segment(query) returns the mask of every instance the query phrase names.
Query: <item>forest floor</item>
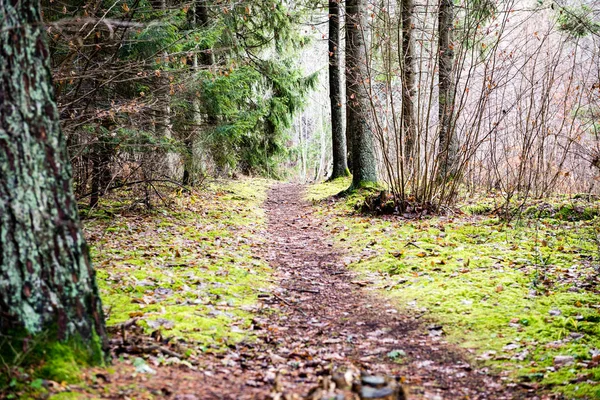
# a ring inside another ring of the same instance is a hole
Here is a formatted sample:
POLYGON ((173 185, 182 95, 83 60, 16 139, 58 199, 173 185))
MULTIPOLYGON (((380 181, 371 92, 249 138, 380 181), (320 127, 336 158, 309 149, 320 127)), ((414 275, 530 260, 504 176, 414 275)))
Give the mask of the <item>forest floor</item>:
MULTIPOLYGON (((53 398, 208 399, 326 399, 343 393, 348 400, 357 395, 339 388, 350 382, 360 382, 360 372, 386 378, 389 387, 398 381, 413 399, 479 399, 562 398, 551 393, 552 386, 536 383, 547 376, 512 379, 502 369, 534 374, 539 370, 559 370, 532 359, 528 351, 534 344, 527 329, 536 327, 537 320, 530 316, 515 319, 502 298, 517 288, 520 276, 477 276, 479 286, 470 288, 470 273, 483 273, 478 260, 486 255, 482 249, 469 249, 471 258, 463 259, 431 250, 426 239, 434 236, 424 222, 350 216, 343 201, 331 200, 330 194, 338 190, 334 185, 311 187, 258 180, 216 185, 202 197, 176 201, 175 209, 141 217, 136 213, 118 212, 88 214, 85 226, 92 247, 111 335, 112 366, 86 369, 84 380, 74 384, 43 380, 43 385, 53 398), (494 311, 482 309, 492 322, 485 324, 473 319, 481 317, 468 296, 484 296, 481 305, 493 296, 499 297, 493 308, 505 318, 495 326, 494 311), (388 224, 419 224, 418 231, 427 237, 394 238, 388 224), (454 280, 461 291, 443 310, 438 295, 454 280), (403 286, 408 297, 394 297, 385 292, 403 286), (477 324, 491 344, 481 345, 477 324), (433 270, 423 275, 411 263, 433 270), (447 261, 434 262, 431 257, 446 257, 447 261), (442 274, 441 283, 432 278, 434 273, 442 274), (436 281, 436 288, 426 286, 436 281)), ((564 382, 578 385, 588 379, 587 393, 573 398, 593 398, 593 376, 580 370, 594 371, 594 361, 582 355, 564 382)), ((593 307, 598 299, 594 293, 577 297, 578 306, 559 304, 566 315, 572 309, 580 316, 582 304, 593 307)), ((568 332, 549 351, 564 351, 571 344, 582 353, 589 351, 568 332)), ((577 326, 563 330, 585 332, 587 313, 577 326)), ((555 309, 555 299, 543 302, 542 314, 555 309)), ((523 311, 520 302, 507 296, 505 301, 523 311)), ((481 243, 482 233, 461 241, 481 243)), ((493 244, 496 258, 504 254, 497 244, 493 244)), ((554 353, 541 357, 552 364, 554 353)), ((590 282, 582 271, 576 278, 590 282)), ((525 232, 524 239, 531 241, 531 235, 525 232)), ((457 246, 443 245, 455 252, 457 246)), ((574 364, 567 356, 565 366, 574 364)), ((598 345, 593 339, 587 347, 598 345)))

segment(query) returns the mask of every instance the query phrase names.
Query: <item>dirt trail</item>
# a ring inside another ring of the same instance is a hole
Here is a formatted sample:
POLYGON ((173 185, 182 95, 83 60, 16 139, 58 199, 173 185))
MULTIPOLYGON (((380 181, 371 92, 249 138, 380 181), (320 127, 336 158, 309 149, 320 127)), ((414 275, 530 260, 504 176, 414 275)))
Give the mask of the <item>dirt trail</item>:
MULTIPOLYGON (((275 267, 280 280, 277 296, 283 303, 284 315, 278 320, 272 317, 270 323, 280 327, 278 338, 283 344, 275 349, 286 359, 291 352, 311 354, 311 361, 332 362, 336 365, 352 365, 362 370, 404 377, 412 398, 446 399, 472 398, 513 398, 500 383, 499 378, 487 376, 483 371, 473 368, 433 330, 428 332, 427 328, 412 318, 401 315, 386 301, 368 292, 352 281, 352 277, 343 264, 340 253, 319 226, 324 222, 313 215, 315 209, 302 198, 303 186, 283 183, 272 188, 265 206, 268 214, 268 261, 275 267), (409 362, 397 363, 390 360, 387 353, 401 349, 409 362), (292 350, 286 343, 294 343, 297 348, 292 350)), ((285 387, 300 393, 314 383, 316 377, 309 372, 305 379, 283 379, 285 387)))
POLYGON ((233 346, 228 352, 215 354, 205 353, 193 370, 186 366, 157 367, 154 375, 133 374, 131 364, 116 362, 112 382, 102 374, 104 398, 148 398, 142 392, 153 398, 184 400, 302 399, 310 390, 329 378, 332 367, 402 378, 412 399, 498 399, 525 398, 530 394, 503 387, 499 379, 467 364, 459 351, 444 342, 441 329, 431 329, 416 319, 401 314, 382 298, 353 282, 353 277, 343 264, 341 253, 320 227, 325 223, 314 214, 314 208, 303 199, 303 186, 291 184, 281 184, 273 187, 264 206, 268 215, 267 242, 261 256, 267 259, 275 272, 275 285, 271 292, 261 295, 261 309, 254 321, 254 329, 258 340, 233 346), (398 362, 393 362, 388 354, 394 351, 398 362))

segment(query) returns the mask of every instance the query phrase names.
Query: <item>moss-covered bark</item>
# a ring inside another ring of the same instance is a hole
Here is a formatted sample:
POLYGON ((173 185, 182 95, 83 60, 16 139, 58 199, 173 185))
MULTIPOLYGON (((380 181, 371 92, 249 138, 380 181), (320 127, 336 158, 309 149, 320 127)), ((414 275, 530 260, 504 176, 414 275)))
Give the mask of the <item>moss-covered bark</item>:
POLYGON ((0 17, 3 32, 0 39, 0 169, 0 331, 23 328, 32 335, 47 329, 57 332, 58 339, 80 336, 89 343, 96 342, 98 337, 104 344, 106 336, 101 304, 87 246, 81 231, 76 205, 71 186, 71 172, 66 150, 65 138, 59 126, 59 116, 53 97, 53 90, 39 2, 32 0, 0 0, 0 17))
POLYGON ((347 130, 352 141, 352 159, 353 187, 358 188, 370 183, 377 182, 377 172, 373 138, 367 123, 368 111, 366 83, 368 77, 367 70, 367 61, 365 41, 366 29, 364 16, 366 11, 366 0, 347 0, 346 5, 346 61, 347 113, 347 130))

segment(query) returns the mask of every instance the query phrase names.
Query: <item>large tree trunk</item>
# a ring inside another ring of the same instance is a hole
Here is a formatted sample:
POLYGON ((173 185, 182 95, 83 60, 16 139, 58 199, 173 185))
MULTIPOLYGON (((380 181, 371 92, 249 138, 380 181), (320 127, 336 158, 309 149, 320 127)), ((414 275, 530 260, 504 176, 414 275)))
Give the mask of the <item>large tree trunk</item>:
POLYGON ((350 175, 349 174, 347 159, 346 138, 343 126, 341 80, 340 45, 340 7, 339 0, 329 0, 329 40, 328 44, 329 58, 329 92, 331 111, 332 144, 333 162, 333 169, 330 179, 334 179, 350 175))
POLYGON ((100 337, 104 343, 106 338, 102 308, 87 246, 81 230, 71 183, 71 173, 64 135, 60 129, 58 112, 54 102, 48 58, 49 52, 45 41, 39 2, 34 0, 0 0, 0 17, 3 33, 0 37, 0 162, 0 331, 7 332, 11 329, 24 329, 32 335, 47 329, 55 330, 60 340, 77 334, 90 343, 93 338, 100 337))
POLYGON ((440 179, 445 180, 455 173, 455 165, 458 151, 454 131, 453 115, 455 84, 452 73, 454 60, 453 33, 454 5, 452 0, 440 0, 438 19, 439 29, 439 37, 438 41, 439 53, 438 63, 439 77, 439 160, 439 166, 438 175, 440 179))
POLYGON ((347 0, 346 5, 346 64, 347 110, 347 131, 352 140, 352 164, 353 180, 352 187, 358 188, 368 183, 377 182, 377 172, 373 138, 367 123, 368 113, 368 94, 366 90, 367 68, 367 62, 365 41, 366 29, 364 17, 366 9, 364 0, 347 0))
POLYGON ((402 8, 402 34, 401 55, 402 77, 402 131, 405 139, 404 156, 405 166, 410 166, 414 153, 414 149, 416 137, 416 123, 414 114, 415 78, 416 78, 414 62, 415 56, 414 49, 413 28, 414 22, 413 20, 414 6, 413 0, 402 0, 401 4, 402 8))

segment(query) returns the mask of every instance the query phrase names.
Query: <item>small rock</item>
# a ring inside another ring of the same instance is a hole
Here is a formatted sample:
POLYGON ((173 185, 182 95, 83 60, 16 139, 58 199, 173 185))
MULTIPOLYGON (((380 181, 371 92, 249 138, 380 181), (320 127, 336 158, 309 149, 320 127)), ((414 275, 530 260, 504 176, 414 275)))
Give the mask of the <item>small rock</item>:
POLYGON ((363 385, 367 385, 372 387, 376 387, 376 388, 384 386, 386 382, 385 378, 382 376, 362 376, 361 379, 363 385))
POLYGON ((552 316, 559 316, 563 313, 559 310, 557 309, 553 309, 549 311, 549 315, 552 316))
POLYGON ((430 337, 439 337, 443 335, 443 327, 440 325, 432 325, 427 328, 428 329, 428 333, 430 337))
POLYGON ((382 399, 391 398, 394 394, 394 390, 388 387, 380 388, 375 388, 367 386, 363 386, 361 389, 360 396, 361 399, 382 399))
POLYGON ((557 356, 555 357, 554 358, 554 366, 557 367, 561 367, 568 366, 574 364, 574 357, 572 356, 557 356))

